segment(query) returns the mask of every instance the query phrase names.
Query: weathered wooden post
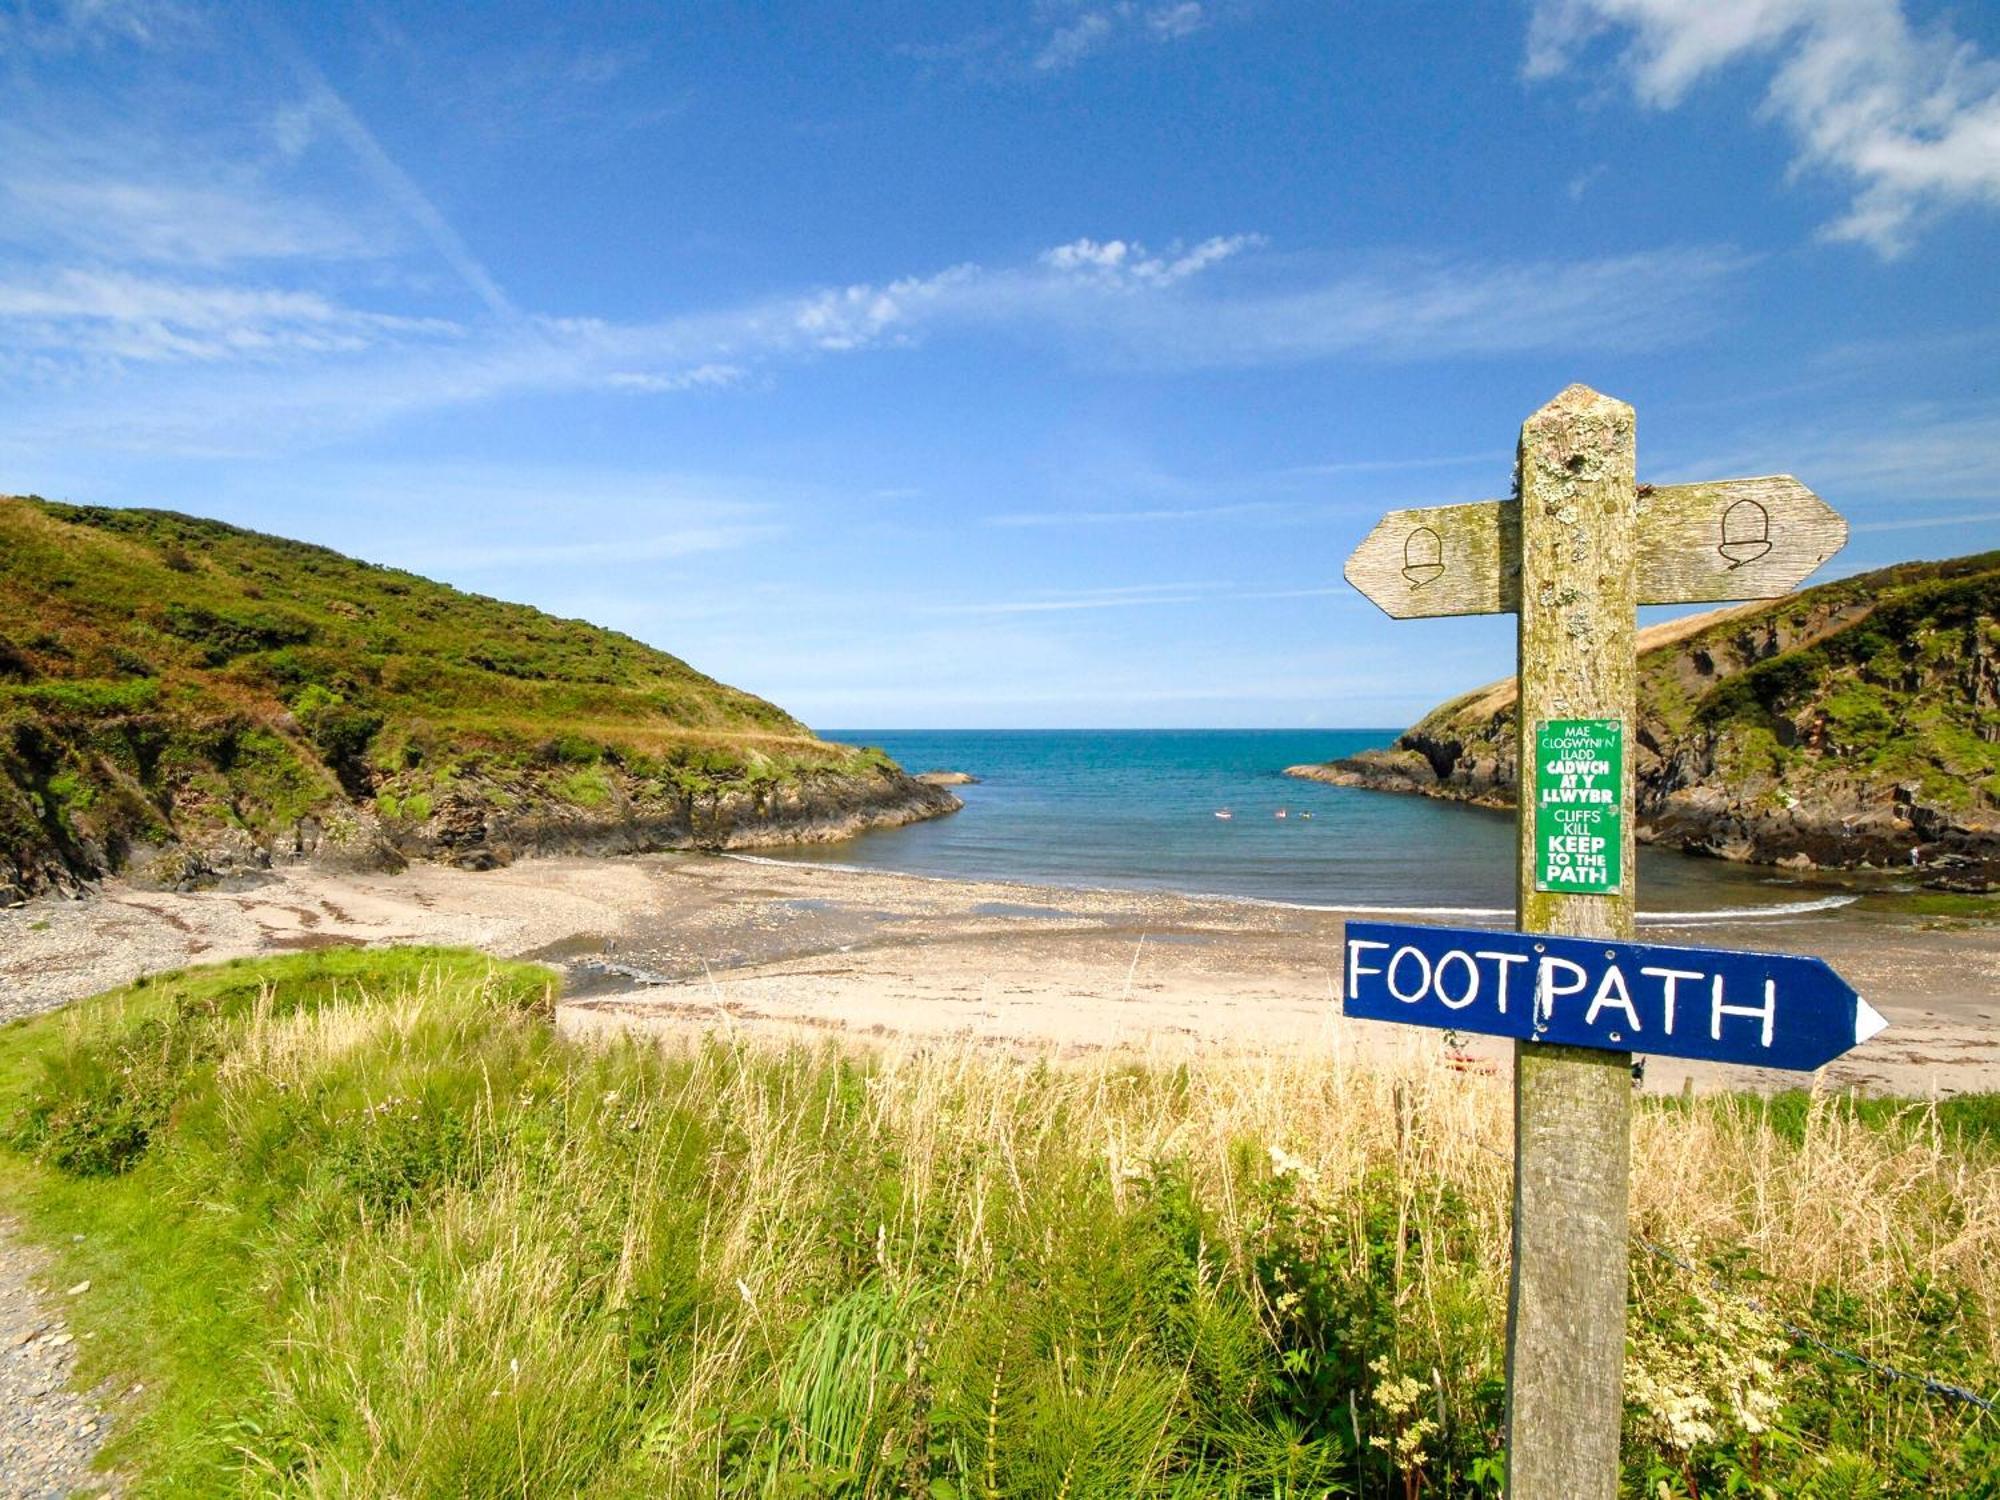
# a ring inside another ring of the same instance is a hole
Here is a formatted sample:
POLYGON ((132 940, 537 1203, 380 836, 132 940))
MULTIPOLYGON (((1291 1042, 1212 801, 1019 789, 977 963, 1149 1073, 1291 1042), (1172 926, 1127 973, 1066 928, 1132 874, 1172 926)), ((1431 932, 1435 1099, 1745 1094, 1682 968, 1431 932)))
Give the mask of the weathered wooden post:
MULTIPOLYGON (((1520 519, 1517 910, 1520 932, 1630 940, 1635 913, 1631 760, 1623 741, 1636 707, 1635 420, 1632 407, 1574 385, 1526 421, 1518 453, 1520 519), (1609 792, 1609 801, 1543 803, 1540 787, 1565 781, 1575 790, 1609 792), (1609 770, 1552 772, 1552 766, 1603 767, 1609 770)), ((1509 1489, 1520 1500, 1617 1500, 1626 1299, 1631 1094, 1630 1053, 1515 1041, 1515 1182, 1508 1355, 1509 1489)))
POLYGON ((1518 611, 1518 935, 1353 921, 1346 925, 1345 1013, 1515 1038, 1515 1179, 1508 1349, 1509 1492, 1517 1500, 1615 1500, 1619 1476, 1630 1175, 1631 1054, 1634 1050, 1810 1070, 1882 1030, 1883 1019, 1818 960, 1635 945, 1634 764, 1628 737, 1636 715, 1636 606, 1776 597, 1790 590, 1845 542, 1845 522, 1794 478, 1774 476, 1640 489, 1636 482, 1633 409, 1579 385, 1565 390, 1523 425, 1518 453, 1518 503, 1486 502, 1388 512, 1348 560, 1346 578, 1396 619, 1518 611))

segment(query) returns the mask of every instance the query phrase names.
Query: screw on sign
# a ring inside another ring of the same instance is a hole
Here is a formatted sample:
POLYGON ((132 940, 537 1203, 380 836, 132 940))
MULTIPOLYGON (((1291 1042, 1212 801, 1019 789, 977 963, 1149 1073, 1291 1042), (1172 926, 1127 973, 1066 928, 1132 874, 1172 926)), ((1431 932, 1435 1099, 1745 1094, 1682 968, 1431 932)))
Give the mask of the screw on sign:
POLYGON ((1627 1265, 1632 1050, 1788 1068, 1815 1068, 1879 1031, 1883 1020, 1819 960, 1635 945, 1633 767, 1626 749, 1635 709, 1636 606, 1781 597, 1845 544, 1846 523, 1799 481, 1786 475, 1656 487, 1636 483, 1633 409, 1580 385, 1566 389, 1522 426, 1518 499, 1389 512, 1347 560, 1345 578, 1396 619, 1507 612, 1518 614, 1518 934, 1349 923, 1345 991, 1348 1014, 1515 1037, 1515 1186, 1508 1342, 1508 1479, 1514 1500, 1615 1500, 1618 1486, 1627 1265))

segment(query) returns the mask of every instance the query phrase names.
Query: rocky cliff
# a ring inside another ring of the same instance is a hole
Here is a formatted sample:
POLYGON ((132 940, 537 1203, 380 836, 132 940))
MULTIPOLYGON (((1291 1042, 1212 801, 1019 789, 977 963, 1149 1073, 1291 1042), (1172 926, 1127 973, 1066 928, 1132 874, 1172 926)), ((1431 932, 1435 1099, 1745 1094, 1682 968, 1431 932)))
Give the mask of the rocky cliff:
POLYGON ((825 839, 955 811, 956 796, 913 780, 879 752, 824 742, 780 709, 629 637, 357 561, 331 551, 177 514, 68 505, 0 497, 0 902, 114 873, 180 885, 293 859, 386 868, 415 857, 483 867, 526 854, 750 845, 825 839))
MULTIPOLYGON (((2000 552, 1933 563, 1909 563, 1812 588, 1782 599, 1734 606, 1647 629, 1640 636, 1639 719, 1633 746, 1640 839, 1736 861, 1840 868, 1918 864, 1939 884, 1982 890, 2000 878, 2000 552)), ((1516 773, 1515 685, 1511 677, 1441 705, 1388 748, 1324 766, 1293 767, 1290 774, 1350 785, 1512 807, 1516 773)))

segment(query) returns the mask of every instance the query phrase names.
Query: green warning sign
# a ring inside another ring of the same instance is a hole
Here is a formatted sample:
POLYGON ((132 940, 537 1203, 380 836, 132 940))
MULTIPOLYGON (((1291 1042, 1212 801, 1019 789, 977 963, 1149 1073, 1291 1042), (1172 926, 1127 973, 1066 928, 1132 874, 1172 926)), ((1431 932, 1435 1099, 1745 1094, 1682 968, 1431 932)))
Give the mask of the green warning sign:
POLYGON ((1614 718, 1538 721, 1535 740, 1535 889, 1580 894, 1616 894, 1622 887, 1624 725, 1614 718))

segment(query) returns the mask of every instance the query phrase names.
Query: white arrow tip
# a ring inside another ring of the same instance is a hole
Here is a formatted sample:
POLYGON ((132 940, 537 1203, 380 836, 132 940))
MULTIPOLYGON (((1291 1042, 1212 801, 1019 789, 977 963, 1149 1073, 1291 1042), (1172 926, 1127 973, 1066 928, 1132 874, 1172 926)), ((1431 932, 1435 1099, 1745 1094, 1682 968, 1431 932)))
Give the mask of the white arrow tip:
POLYGON ((1888 1021, 1865 1000, 1857 995, 1856 1000, 1855 1040, 1857 1046, 1867 1041, 1888 1027, 1888 1021))

